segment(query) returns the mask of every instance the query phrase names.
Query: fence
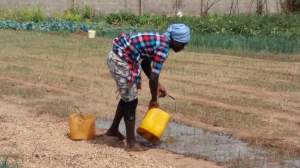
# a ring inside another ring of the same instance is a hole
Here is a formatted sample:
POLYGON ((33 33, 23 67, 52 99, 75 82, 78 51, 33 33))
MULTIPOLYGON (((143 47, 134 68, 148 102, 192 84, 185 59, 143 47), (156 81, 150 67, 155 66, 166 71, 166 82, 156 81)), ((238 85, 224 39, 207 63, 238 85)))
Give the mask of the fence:
POLYGON ((169 15, 175 14, 177 11, 181 11, 186 14, 195 15, 210 13, 229 13, 233 14, 246 13, 256 13, 259 5, 259 9, 266 13, 277 13, 281 11, 280 0, 0 0, 0 8, 19 8, 34 7, 38 7, 42 9, 48 14, 52 14, 58 11, 62 11, 66 10, 75 6, 80 6, 87 5, 93 7, 97 12, 105 14, 110 13, 124 11, 122 12, 144 13, 166 14, 169 15), (260 2, 258 6, 258 1, 260 2))

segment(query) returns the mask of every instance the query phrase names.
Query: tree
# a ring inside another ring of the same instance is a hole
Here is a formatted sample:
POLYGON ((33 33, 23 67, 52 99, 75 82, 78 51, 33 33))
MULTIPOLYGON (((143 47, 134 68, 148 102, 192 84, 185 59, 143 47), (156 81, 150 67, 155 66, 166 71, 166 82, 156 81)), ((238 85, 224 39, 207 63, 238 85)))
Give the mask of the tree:
POLYGON ((288 10, 291 12, 300 12, 300 0, 288 0, 287 4, 288 6, 288 10))
POLYGON ((257 0, 257 4, 256 13, 260 15, 263 13, 263 0, 257 0))
POLYGON ((173 7, 175 10, 175 16, 179 11, 184 10, 182 9, 186 6, 183 4, 183 0, 176 0, 174 5, 173 6, 175 7, 173 7))
POLYGON ((280 0, 281 7, 283 12, 287 13, 300 12, 300 0, 280 0))
POLYGON ((201 0, 201 15, 203 16, 208 15, 209 10, 215 5, 222 0, 201 0))
POLYGON ((268 0, 256 0, 256 13, 260 15, 262 15, 264 13, 268 13, 268 0))
POLYGON ((229 15, 239 13, 239 0, 231 0, 230 8, 229 15))

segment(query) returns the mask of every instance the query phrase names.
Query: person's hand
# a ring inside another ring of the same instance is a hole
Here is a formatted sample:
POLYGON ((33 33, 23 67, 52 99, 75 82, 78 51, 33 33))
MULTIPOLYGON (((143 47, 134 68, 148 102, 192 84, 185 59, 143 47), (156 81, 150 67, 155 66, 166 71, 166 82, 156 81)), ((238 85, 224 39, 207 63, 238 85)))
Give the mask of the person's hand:
POLYGON ((154 101, 152 99, 149 103, 149 108, 148 106, 149 109, 154 108, 158 108, 159 106, 159 105, 158 101, 154 101))
POLYGON ((164 85, 163 87, 159 82, 157 91, 158 93, 157 92, 158 97, 166 97, 167 96, 167 92, 165 88, 164 89, 164 85))

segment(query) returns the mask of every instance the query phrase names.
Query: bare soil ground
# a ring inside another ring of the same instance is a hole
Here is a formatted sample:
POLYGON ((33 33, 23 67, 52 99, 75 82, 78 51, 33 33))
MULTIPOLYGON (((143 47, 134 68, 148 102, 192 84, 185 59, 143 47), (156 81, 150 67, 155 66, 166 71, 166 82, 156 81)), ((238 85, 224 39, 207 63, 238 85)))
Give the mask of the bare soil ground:
POLYGON ((95 140, 87 141, 72 141, 67 137, 68 129, 67 120, 48 114, 40 114, 33 111, 29 108, 19 104, 21 102, 15 99, 3 100, 0 101, 0 133, 1 131, 0 143, 1 155, 5 155, 15 159, 23 167, 80 167, 87 167, 91 168, 108 167, 114 168, 126 167, 130 168, 135 167, 140 168, 145 167, 165 168, 178 167, 195 168, 193 167, 206 168, 215 168, 220 167, 210 162, 197 159, 189 158, 183 156, 170 153, 162 150, 154 149, 146 149, 140 152, 132 152, 126 151, 120 142, 113 138, 103 135, 104 130, 98 130, 98 135, 95 140))
MULTIPOLYGON (((176 99, 176 103, 169 99, 161 99, 160 103, 162 108, 171 113, 174 119, 209 130, 226 132, 253 144, 265 146, 269 149, 275 149, 290 155, 300 153, 300 68, 299 55, 287 56, 280 59, 261 59, 242 56, 237 56, 184 52, 179 54, 171 53, 163 69, 161 77, 161 82, 176 99)), ((111 39, 99 38, 91 40, 81 35, 30 32, 0 31, 0 97, 8 101, 16 98, 22 100, 21 105, 30 109, 34 112, 42 115, 49 114, 64 118, 75 111, 74 106, 79 106, 81 111, 95 114, 99 117, 112 118, 118 100, 114 83, 106 67, 106 56, 111 47, 111 39)), ((143 82, 143 89, 140 94, 138 112, 139 117, 144 115, 150 96, 145 76, 143 82)))

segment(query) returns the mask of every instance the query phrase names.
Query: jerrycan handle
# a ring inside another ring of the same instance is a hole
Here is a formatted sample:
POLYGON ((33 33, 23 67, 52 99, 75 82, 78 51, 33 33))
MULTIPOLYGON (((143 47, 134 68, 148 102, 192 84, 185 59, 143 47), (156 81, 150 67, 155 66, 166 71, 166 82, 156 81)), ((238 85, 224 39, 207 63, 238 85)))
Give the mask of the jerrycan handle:
POLYGON ((81 115, 79 116, 83 118, 84 115, 83 114, 79 107, 76 105, 74 105, 74 109, 78 115, 81 115))
POLYGON ((175 101, 177 99, 175 97, 169 94, 166 95, 171 99, 175 101))

